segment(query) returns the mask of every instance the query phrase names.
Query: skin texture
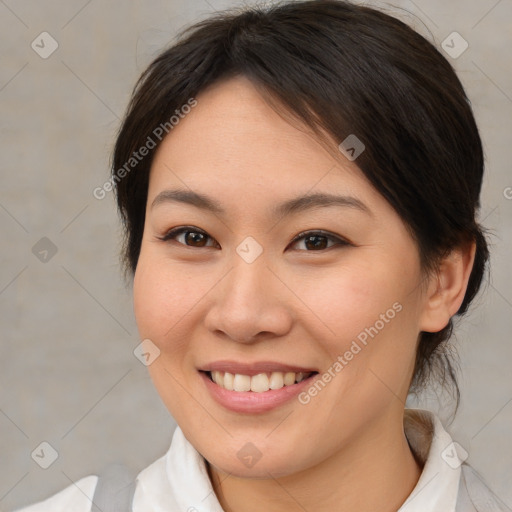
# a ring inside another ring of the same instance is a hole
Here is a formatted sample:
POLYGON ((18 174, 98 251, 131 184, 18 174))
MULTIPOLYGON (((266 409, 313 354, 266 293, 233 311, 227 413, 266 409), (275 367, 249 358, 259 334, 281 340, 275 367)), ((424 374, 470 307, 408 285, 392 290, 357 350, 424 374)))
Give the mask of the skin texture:
POLYGON ((270 108, 247 78, 238 77, 214 84, 197 96, 198 105, 175 127, 158 148, 151 168, 144 235, 134 281, 134 309, 141 339, 149 338, 162 352, 148 368, 157 391, 189 441, 205 457, 214 488, 225 511, 261 511, 346 510, 396 512, 416 485, 421 469, 410 452, 403 430, 403 410, 413 370, 418 333, 443 329, 462 301, 474 256, 474 246, 455 251, 442 263, 438 275, 426 276, 421 272, 417 247, 399 216, 363 176, 357 165, 340 154, 336 160, 303 126, 287 121, 270 108), (211 398, 197 369, 216 360, 275 361, 326 371, 363 331, 374 324, 397 302, 402 308, 307 405, 295 400, 262 414, 235 413, 223 408, 211 398), (273 218, 270 209, 278 203, 308 193, 325 192, 355 197, 366 205, 371 214, 352 207, 329 206, 273 218), (163 202, 151 208, 152 201, 162 190, 174 188, 190 190, 213 197, 226 211, 225 217, 180 202, 163 202), (300 232, 323 230, 350 243, 342 245, 319 237, 320 250, 302 239, 292 242, 300 232), (264 250, 252 264, 243 260, 235 249, 250 235, 264 250), (255 466, 245 467, 236 454, 249 441, 263 454, 255 466), (199 241, 186 233, 164 242, 160 239, 171 229, 181 225, 202 230, 209 236, 199 241))

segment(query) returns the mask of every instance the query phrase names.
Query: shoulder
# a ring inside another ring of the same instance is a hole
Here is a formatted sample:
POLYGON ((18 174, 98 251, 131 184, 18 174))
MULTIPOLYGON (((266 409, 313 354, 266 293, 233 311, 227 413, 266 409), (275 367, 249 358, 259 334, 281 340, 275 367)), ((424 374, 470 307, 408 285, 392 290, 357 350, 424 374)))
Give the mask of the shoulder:
POLYGON ((42 501, 14 511, 15 512, 90 512, 95 489, 98 479, 96 475, 90 475, 77 481, 50 497, 42 501))

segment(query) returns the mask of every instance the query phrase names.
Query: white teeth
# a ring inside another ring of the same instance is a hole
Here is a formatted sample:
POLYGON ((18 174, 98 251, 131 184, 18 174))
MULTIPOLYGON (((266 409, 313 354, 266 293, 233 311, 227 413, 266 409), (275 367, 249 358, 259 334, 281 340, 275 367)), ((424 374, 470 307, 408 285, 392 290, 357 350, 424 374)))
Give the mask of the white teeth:
POLYGON ((285 386, 289 386, 300 382, 312 374, 300 372, 280 372, 262 373, 252 376, 237 374, 226 373, 219 371, 211 371, 212 380, 219 386, 231 391, 244 392, 250 391, 259 393, 274 390, 280 389, 285 386))
POLYGON ((284 375, 284 384, 285 386, 292 385, 295 383, 295 373, 293 372, 286 372, 284 375))
POLYGON ((234 390, 234 375, 230 373, 226 372, 224 375, 224 385, 223 387, 228 390, 234 390))
POLYGON ((250 391, 251 387, 251 377, 246 375, 236 374, 234 375, 233 390, 236 391, 242 392, 246 391, 250 391))
POLYGON ((269 386, 269 388, 273 390, 282 388, 284 386, 283 373, 281 372, 272 372, 270 379, 269 386))
POLYGON ((256 392, 264 392, 269 390, 269 379, 265 373, 264 373, 253 376, 251 379, 251 383, 250 387, 251 391, 256 392))
POLYGON ((221 386, 223 386, 223 376, 222 372, 218 371, 213 371, 212 374, 212 378, 214 382, 221 386))

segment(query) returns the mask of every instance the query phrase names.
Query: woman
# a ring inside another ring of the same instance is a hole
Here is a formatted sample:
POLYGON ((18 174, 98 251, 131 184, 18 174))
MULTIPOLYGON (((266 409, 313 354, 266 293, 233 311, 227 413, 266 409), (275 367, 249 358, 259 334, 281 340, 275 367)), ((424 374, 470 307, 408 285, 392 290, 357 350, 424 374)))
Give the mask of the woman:
MULTIPOLYGON (((154 384, 178 426, 168 453, 138 474, 131 507, 135 511, 303 511, 344 510, 395 512, 462 512, 508 510, 464 461, 464 454, 432 413, 404 408, 408 394, 422 389, 436 376, 443 381, 455 378, 446 350, 454 316, 463 315, 479 290, 489 256, 485 236, 476 220, 483 170, 482 144, 465 92, 449 63, 429 42, 398 20, 370 8, 335 0, 284 3, 272 8, 217 15, 189 29, 180 41, 157 57, 138 81, 116 143, 111 174, 126 235, 124 267, 133 281, 134 309, 144 355, 154 384)), ((90 511, 99 479, 92 475, 25 511, 90 511)))

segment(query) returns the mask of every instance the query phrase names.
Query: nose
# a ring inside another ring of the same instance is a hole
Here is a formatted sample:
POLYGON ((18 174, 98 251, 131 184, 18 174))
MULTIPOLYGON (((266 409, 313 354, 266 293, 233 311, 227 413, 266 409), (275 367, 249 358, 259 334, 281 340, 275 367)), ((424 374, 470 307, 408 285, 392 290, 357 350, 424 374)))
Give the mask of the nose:
POLYGON ((205 325, 212 332, 240 343, 250 344, 262 340, 286 335, 291 328, 292 322, 290 292, 283 283, 268 266, 263 254, 250 264, 236 254, 233 263, 233 267, 217 286, 212 290, 211 301, 211 306, 205 318, 205 325))

